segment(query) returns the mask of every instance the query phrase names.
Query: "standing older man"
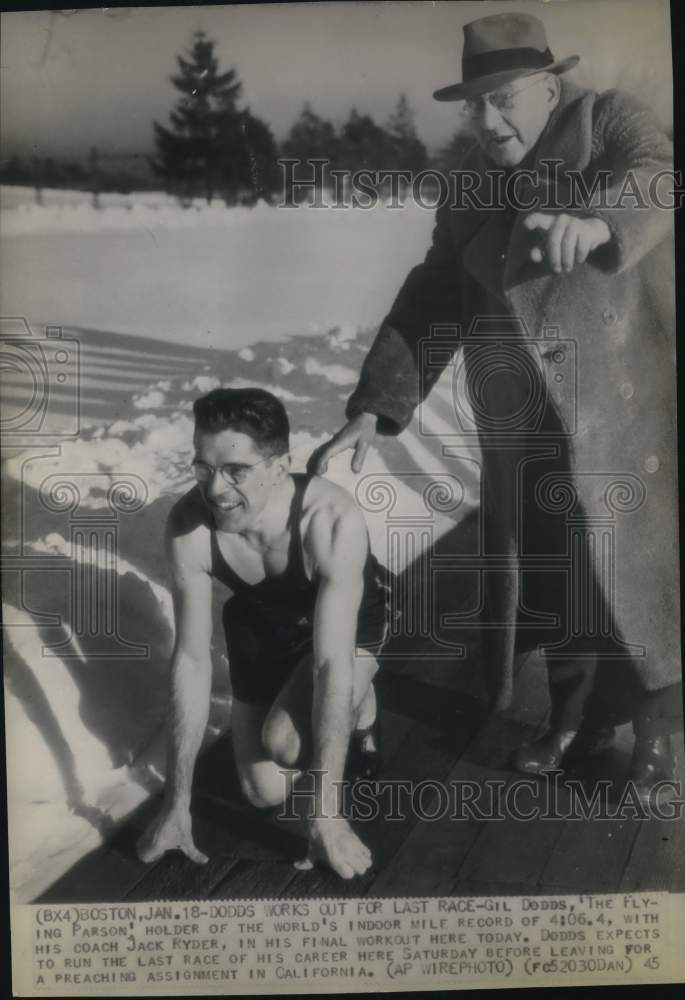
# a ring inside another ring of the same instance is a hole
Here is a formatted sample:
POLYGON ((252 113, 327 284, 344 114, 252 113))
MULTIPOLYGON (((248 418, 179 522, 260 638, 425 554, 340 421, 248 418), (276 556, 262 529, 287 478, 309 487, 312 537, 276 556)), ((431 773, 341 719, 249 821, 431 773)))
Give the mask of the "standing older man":
POLYGON ((550 730, 541 740, 516 750, 513 765, 529 774, 557 766, 571 755, 591 753, 611 742, 613 724, 632 719, 636 734, 631 774, 644 798, 657 780, 672 775, 669 734, 681 726, 675 446, 674 292, 671 215, 648 199, 658 177, 672 168, 670 142, 647 108, 617 90, 599 94, 560 79, 579 58, 553 59, 540 20, 525 14, 501 14, 476 20, 464 28, 463 82, 435 92, 437 101, 465 101, 476 141, 459 166, 484 182, 525 170, 513 186, 517 203, 438 209, 432 245, 423 263, 411 270, 374 342, 346 411, 349 421, 318 459, 321 473, 332 455, 354 447, 353 470, 359 471, 375 434, 399 434, 459 346, 482 453, 482 506, 487 627, 483 629, 484 663, 494 706, 505 707, 510 700, 514 654, 539 645, 547 658, 552 710, 550 730), (440 360, 423 366, 421 349, 441 323, 459 331, 439 336, 440 360))

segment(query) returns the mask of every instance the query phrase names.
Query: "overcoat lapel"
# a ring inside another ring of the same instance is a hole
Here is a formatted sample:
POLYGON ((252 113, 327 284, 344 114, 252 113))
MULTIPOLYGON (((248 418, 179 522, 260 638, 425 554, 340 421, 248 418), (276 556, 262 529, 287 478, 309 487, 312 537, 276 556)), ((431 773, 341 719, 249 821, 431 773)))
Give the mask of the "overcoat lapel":
POLYGON ((464 247, 462 258, 465 269, 488 293, 489 297, 502 301, 503 308, 507 302, 504 293, 503 266, 506 255, 511 227, 511 220, 502 209, 494 208, 478 213, 482 218, 481 225, 476 229, 475 233, 464 247))

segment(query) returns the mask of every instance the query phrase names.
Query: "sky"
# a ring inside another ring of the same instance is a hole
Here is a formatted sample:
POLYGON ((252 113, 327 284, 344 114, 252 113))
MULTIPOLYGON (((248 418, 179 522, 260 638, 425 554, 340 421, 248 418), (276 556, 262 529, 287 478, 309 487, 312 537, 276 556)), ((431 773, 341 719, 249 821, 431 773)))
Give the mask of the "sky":
POLYGON ((533 12, 545 21, 550 47, 557 58, 576 53, 582 57, 574 79, 598 90, 620 85, 649 101, 667 126, 672 120, 669 16, 667 0, 501 0, 497 2, 429 2, 250 4, 213 7, 115 8, 59 12, 26 11, 2 14, 0 106, 3 157, 15 152, 60 157, 83 157, 93 144, 106 152, 150 152, 153 147, 152 119, 165 122, 177 95, 168 79, 176 68, 175 55, 187 48, 193 32, 201 28, 216 41, 221 68, 235 67, 243 84, 243 105, 268 123, 279 140, 284 137, 307 100, 318 113, 340 125, 353 106, 385 123, 403 91, 414 109, 418 134, 432 150, 454 135, 457 120, 454 105, 434 102, 432 90, 459 81, 463 24, 487 14, 510 10, 533 12))

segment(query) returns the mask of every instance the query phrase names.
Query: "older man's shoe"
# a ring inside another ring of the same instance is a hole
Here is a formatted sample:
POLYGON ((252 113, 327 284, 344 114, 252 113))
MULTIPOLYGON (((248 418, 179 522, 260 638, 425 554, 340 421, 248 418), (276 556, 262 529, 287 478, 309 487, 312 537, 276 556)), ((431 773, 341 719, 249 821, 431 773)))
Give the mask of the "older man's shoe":
POLYGON ((613 746, 616 733, 615 726, 605 726, 599 727, 582 724, 578 733, 565 756, 565 762, 570 763, 597 756, 607 751, 613 746))
POLYGON ((510 761, 513 768, 518 771, 528 774, 539 774, 545 771, 558 770, 565 754, 577 736, 577 730, 550 730, 541 738, 516 749, 511 756, 510 761))
POLYGON ((635 743, 630 767, 629 780, 633 782, 637 796, 644 805, 648 805, 658 783, 662 781, 674 782, 675 769, 668 736, 660 736, 651 738, 637 737, 635 743))
POLYGON ((579 730, 551 730, 538 740, 518 748, 512 755, 511 764, 516 770, 529 774, 538 774, 544 771, 561 769, 563 763, 569 763, 598 755, 611 747, 615 737, 615 727, 593 727, 582 724, 579 730))

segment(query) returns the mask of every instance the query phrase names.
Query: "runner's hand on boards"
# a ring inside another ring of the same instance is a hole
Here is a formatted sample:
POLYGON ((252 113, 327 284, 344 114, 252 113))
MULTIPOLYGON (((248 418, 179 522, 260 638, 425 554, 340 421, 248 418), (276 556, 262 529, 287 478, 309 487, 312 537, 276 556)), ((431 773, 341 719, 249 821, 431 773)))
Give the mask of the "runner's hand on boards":
POLYGON ((190 810, 174 807, 169 807, 165 805, 159 815, 136 843, 137 854, 141 861, 148 863, 158 860, 166 851, 177 849, 181 851, 191 860, 201 865, 208 861, 208 857, 195 846, 192 834, 190 810))

